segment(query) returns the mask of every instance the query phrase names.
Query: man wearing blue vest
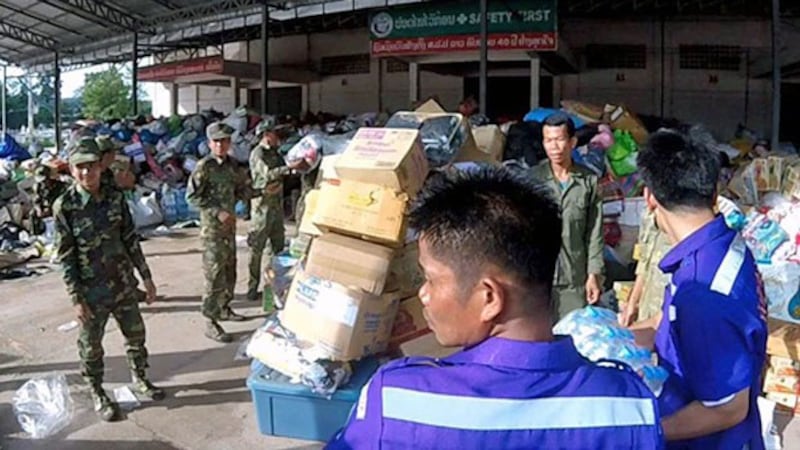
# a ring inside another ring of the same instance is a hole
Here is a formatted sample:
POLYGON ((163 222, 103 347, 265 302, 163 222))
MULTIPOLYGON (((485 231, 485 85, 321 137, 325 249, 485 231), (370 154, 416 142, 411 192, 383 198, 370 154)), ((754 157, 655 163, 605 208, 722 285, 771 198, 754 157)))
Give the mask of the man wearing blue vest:
POLYGON ((637 162, 646 186, 645 197, 648 208, 654 212, 656 224, 675 246, 659 262, 660 269, 672 278, 665 291, 662 319, 657 328, 641 336, 642 344, 653 339, 660 363, 670 374, 659 397, 663 429, 670 449, 733 449, 759 450, 764 449, 756 400, 761 388, 760 375, 765 358, 767 333, 763 290, 754 259, 740 235, 727 227, 723 217, 714 213, 717 181, 720 169, 718 156, 702 144, 678 132, 663 130, 652 135, 644 149, 640 151, 637 162))
POLYGON ((558 205, 550 198, 546 187, 498 166, 464 170, 445 171, 432 176, 411 211, 410 224, 419 234, 420 262, 427 280, 419 292, 428 324, 442 346, 462 346, 466 349, 443 359, 416 357, 399 359, 381 367, 364 388, 345 428, 328 444, 329 449, 589 449, 659 449, 664 446, 656 400, 641 380, 627 366, 601 367, 581 357, 569 336, 553 336, 551 290, 556 260, 561 247, 561 222, 558 205))

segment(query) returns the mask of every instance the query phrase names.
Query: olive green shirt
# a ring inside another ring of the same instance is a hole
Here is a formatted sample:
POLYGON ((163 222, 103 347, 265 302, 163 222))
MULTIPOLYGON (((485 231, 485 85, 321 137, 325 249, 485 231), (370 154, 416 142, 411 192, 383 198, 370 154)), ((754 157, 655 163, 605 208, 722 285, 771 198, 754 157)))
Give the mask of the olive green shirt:
POLYGON ((660 270, 659 263, 672 247, 666 235, 656 227, 653 212, 645 212, 642 217, 637 245, 634 255, 637 260, 636 275, 644 277, 644 283, 639 303, 638 321, 645 320, 658 314, 662 308, 666 287, 669 282, 669 277, 660 270))
POLYGON ((583 289, 590 273, 600 275, 604 272, 603 248, 602 199, 599 194, 597 176, 587 169, 574 164, 570 170, 570 178, 563 188, 552 172, 550 161, 546 159, 532 169, 534 177, 549 187, 555 200, 560 204, 562 219, 562 245, 554 276, 554 288, 570 287, 583 289))
POLYGON ((233 231, 223 226, 218 217, 219 213, 224 211, 234 215, 236 200, 249 201, 252 195, 249 181, 239 169, 237 163, 228 156, 219 161, 212 155, 208 155, 198 163, 188 182, 186 197, 187 201, 200 210, 201 222, 201 236, 205 238, 213 237, 220 234, 225 235, 229 234, 233 231))
POLYGON ((285 164, 284 160, 278 153, 277 148, 269 148, 263 145, 259 144, 252 150, 249 160, 254 196, 262 196, 259 202, 259 207, 279 207, 282 201, 283 187, 283 178, 289 174, 290 170, 285 164))

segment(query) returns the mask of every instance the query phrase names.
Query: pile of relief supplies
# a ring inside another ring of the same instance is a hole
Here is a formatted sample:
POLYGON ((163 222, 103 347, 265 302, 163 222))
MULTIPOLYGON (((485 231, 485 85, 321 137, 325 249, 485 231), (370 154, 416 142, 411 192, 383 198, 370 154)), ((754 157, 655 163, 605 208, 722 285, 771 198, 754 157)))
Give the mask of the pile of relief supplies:
MULTIPOLYGON (((249 356, 319 393, 330 395, 347 381, 356 361, 379 355, 422 354, 441 356, 450 352, 437 345, 422 316, 422 306, 416 295, 423 279, 418 267, 418 249, 415 233, 407 227, 407 211, 410 203, 421 189, 431 169, 444 169, 457 162, 470 161, 499 162, 499 152, 494 156, 479 150, 469 124, 461 115, 447 113, 433 102, 413 112, 398 112, 387 121, 385 127, 361 127, 351 136, 341 154, 326 154, 319 159, 319 170, 314 189, 307 194, 298 237, 291 241, 288 252, 273 257, 265 275, 270 295, 282 309, 251 337, 247 350, 249 356)), ((316 134, 304 136, 286 155, 290 159, 311 154, 313 162, 316 134)))

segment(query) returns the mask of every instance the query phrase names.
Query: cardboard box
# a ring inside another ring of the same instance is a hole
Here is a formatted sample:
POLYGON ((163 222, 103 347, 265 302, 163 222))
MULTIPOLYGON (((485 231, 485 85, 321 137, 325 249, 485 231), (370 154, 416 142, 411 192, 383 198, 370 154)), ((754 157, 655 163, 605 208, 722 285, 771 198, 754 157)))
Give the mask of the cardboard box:
POLYGON ((399 302, 399 297, 395 294, 374 295, 360 290, 352 289, 331 281, 318 278, 299 271, 294 279, 287 298, 285 308, 278 314, 281 323, 300 338, 318 346, 328 359, 345 361, 357 359, 384 351, 387 347, 399 302))
POLYGON ((322 158, 318 175, 315 184, 315 188, 318 188, 323 182, 327 182, 337 184, 339 179, 339 177, 335 166, 340 156, 341 155, 329 155, 322 158))
POLYGON ((427 334, 431 333, 423 314, 423 305, 417 296, 405 299, 400 302, 392 329, 389 345, 389 349, 397 349, 402 344, 427 334))
POLYGON ((322 232, 313 222, 313 218, 319 201, 320 193, 319 189, 309 190, 304 199, 305 207, 298 231, 300 233, 314 236, 318 236, 322 234, 322 232))
POLYGON ((405 214, 408 201, 408 194, 398 193, 393 189, 371 184, 357 182, 343 179, 338 186, 324 183, 321 187, 316 209, 311 222, 324 231, 333 231, 384 244, 394 247, 402 247, 406 234, 406 225, 405 214))
POLYGON ((335 171, 340 178, 388 187, 406 193, 412 198, 420 190, 427 176, 429 168, 419 135, 419 131, 413 129, 361 128, 356 133, 345 151, 335 163, 335 171))
POLYGON ((404 343, 400 345, 400 351, 403 356, 425 356, 433 358, 443 358, 448 356, 461 350, 461 347, 445 347, 439 344, 435 337, 435 335, 431 332, 417 338, 404 343))
POLYGON ((390 266, 394 253, 392 249, 376 244, 332 233, 327 233, 315 239, 311 245, 305 267, 306 273, 312 276, 336 282, 350 288, 357 288, 376 295, 383 293, 390 266))
POLYGON ((446 111, 435 99, 429 99, 421 105, 415 109, 416 112, 425 113, 445 113, 446 111))
POLYGON ((647 130, 635 114, 621 106, 605 104, 603 118, 605 122, 608 122, 613 129, 618 129, 630 132, 637 144, 642 145, 646 143, 648 136, 647 130))
POLYGON ((769 333, 767 343, 767 354, 777 356, 788 358, 795 361, 800 361, 800 324, 791 323, 770 318, 768 320, 768 327, 769 333))
POLYGON ((501 162, 505 146, 505 136, 497 125, 487 125, 485 126, 476 127, 472 129, 475 142, 479 150, 488 155, 491 161, 501 162))
POLYGON ((414 241, 397 251, 390 265, 385 290, 388 292, 398 292, 404 297, 409 297, 417 294, 417 293, 424 283, 424 275, 419 265, 419 250, 418 243, 414 241))

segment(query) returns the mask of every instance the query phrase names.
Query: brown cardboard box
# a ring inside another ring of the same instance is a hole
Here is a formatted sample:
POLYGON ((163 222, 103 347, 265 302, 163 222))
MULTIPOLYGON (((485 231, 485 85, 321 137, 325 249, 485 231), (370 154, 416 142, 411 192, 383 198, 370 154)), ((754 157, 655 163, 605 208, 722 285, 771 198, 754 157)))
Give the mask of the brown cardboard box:
POLYGON ((298 231, 299 233, 308 234, 314 236, 318 236, 322 234, 322 231, 313 223, 313 219, 318 203, 320 193, 319 189, 309 190, 304 199, 305 207, 298 231))
POLYGON ((800 362, 794 361, 788 358, 777 356, 769 356, 769 367, 765 374, 764 381, 763 390, 767 398, 774 401, 780 405, 781 409, 789 410, 797 414, 800 410, 798 407, 798 395, 800 395, 800 362))
POLYGON ((385 290, 388 292, 399 292, 403 297, 415 295, 424 283, 424 275, 421 270, 419 264, 419 249, 418 244, 415 240, 397 251, 390 265, 385 290))
POLYGON ((362 183, 343 179, 339 186, 324 183, 321 187, 316 209, 311 222, 324 231, 333 231, 384 244, 394 247, 401 247, 405 241, 406 227, 405 213, 409 197, 392 189, 372 184, 362 183))
POLYGON ((499 162, 502 160, 505 144, 505 136, 497 125, 487 125, 485 126, 476 127, 472 129, 473 135, 477 146, 479 150, 488 155, 491 161, 499 162))
POLYGON ((415 110, 416 112, 425 113, 445 113, 446 111, 437 101, 433 99, 429 99, 417 108, 415 110))
POLYGON ((402 344, 431 332, 425 319, 423 313, 423 305, 417 296, 405 299, 400 302, 393 326, 389 343, 389 348, 396 349, 402 344))
POLYGON ((411 340, 400 345, 400 351, 403 356, 425 356, 433 358, 443 358, 462 350, 458 347, 445 347, 439 344, 432 332, 411 340))
POLYGON ((427 176, 429 167, 419 136, 419 131, 410 129, 372 128, 361 128, 356 133, 345 151, 335 163, 336 174, 342 179, 380 185, 404 192, 413 197, 421 188, 427 176))
POLYGON ((338 183, 339 177, 335 165, 341 155, 329 155, 323 157, 320 165, 320 169, 315 184, 315 188, 317 188, 324 182, 331 182, 335 184, 338 183))
POLYGON ((332 233, 326 233, 314 240, 311 246, 305 266, 306 274, 335 282, 351 288, 357 288, 376 295, 383 293, 390 265, 394 253, 392 249, 376 244, 332 233))
POLYGON ((360 290, 350 289, 337 283, 311 276, 299 271, 295 277, 286 300, 285 308, 280 312, 279 318, 284 326, 299 338, 314 344, 322 351, 325 358, 344 361, 353 360, 384 351, 386 349, 400 298, 395 294, 373 295, 360 290))
POLYGON ((768 327, 769 333, 767 343, 767 354, 777 356, 788 358, 795 361, 800 361, 800 324, 791 323, 770 318, 768 321, 768 327))
POLYGON ((613 129, 617 129, 629 131, 637 144, 642 145, 646 143, 648 136, 647 130, 635 114, 625 108, 626 107, 607 104, 604 108, 603 120, 610 124, 613 129))

